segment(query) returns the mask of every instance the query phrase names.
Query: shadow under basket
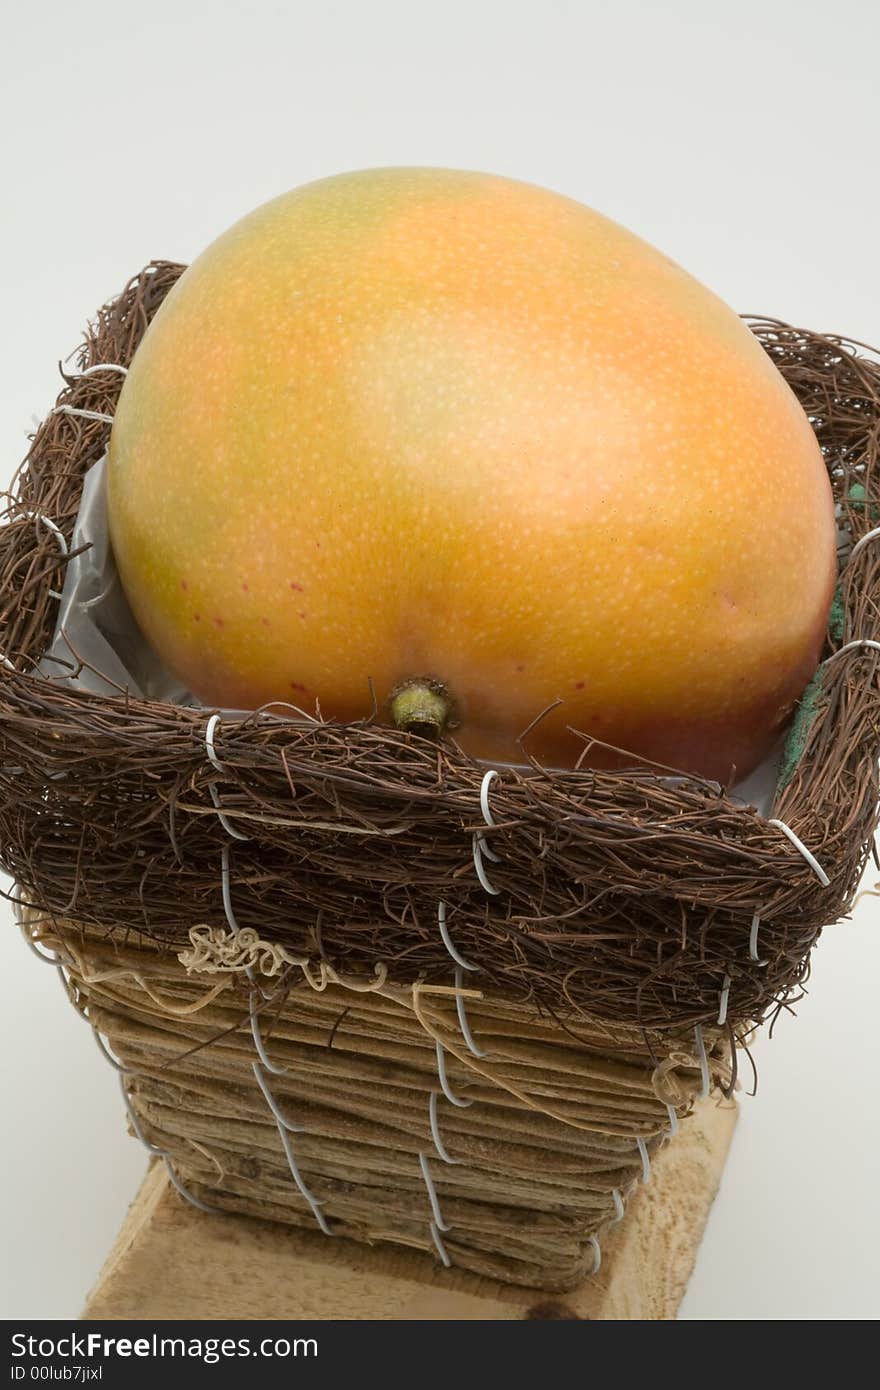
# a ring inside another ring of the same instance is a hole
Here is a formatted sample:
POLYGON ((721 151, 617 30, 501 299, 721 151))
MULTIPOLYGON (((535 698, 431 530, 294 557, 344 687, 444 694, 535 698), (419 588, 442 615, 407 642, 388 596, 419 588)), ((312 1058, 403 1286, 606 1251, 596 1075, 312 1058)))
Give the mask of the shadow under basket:
POLYGON ((277 705, 244 717, 74 688, 78 655, 56 676, 37 669, 53 638, 85 472, 102 457, 126 365, 182 266, 154 262, 101 310, 12 487, 0 534, 0 854, 15 883, 15 908, 32 947, 55 966, 120 1078, 131 1123, 190 1201, 371 1242, 395 1242, 429 1251, 439 1262, 533 1288, 569 1290, 600 1265, 602 1240, 665 1143, 703 1095, 732 1106, 740 1048, 755 1027, 800 997, 820 930, 849 911, 877 829, 880 708, 880 366, 870 348, 763 319, 749 324, 803 405, 823 450, 838 509, 840 574, 822 661, 791 725, 771 809, 765 816, 716 783, 659 769, 547 771, 534 762, 489 770, 447 741, 435 746, 367 720, 344 726, 277 705))

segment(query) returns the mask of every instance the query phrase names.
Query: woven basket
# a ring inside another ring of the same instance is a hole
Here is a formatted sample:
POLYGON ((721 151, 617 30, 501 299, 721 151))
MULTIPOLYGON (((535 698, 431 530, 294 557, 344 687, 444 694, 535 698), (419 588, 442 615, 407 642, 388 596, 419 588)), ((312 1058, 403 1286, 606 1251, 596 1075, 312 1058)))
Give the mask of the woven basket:
MULTIPOLYGON (((652 1063, 639 1030, 618 1025, 581 1028, 583 1042, 535 1019, 534 1010, 437 987, 364 989, 360 983, 274 988, 274 978, 250 973, 267 997, 238 972, 219 972, 210 986, 146 940, 119 946, 60 924, 35 927, 41 949, 63 963, 71 999, 96 1030, 109 1061, 118 1066, 134 1132, 166 1161, 173 1182, 195 1204, 323 1230, 369 1243, 389 1241, 427 1250, 444 1263, 512 1283, 558 1291, 573 1288, 598 1265, 603 1230, 618 1220, 637 1182, 649 1179, 653 1155, 704 1086, 699 1063, 688 1044, 666 1056, 668 1040, 653 1039, 665 1062, 652 1063), (463 1042, 455 998, 465 998, 472 1053, 463 1042)), ((731 1079, 725 1044, 709 1036, 705 1066, 712 1081, 724 1087, 731 1079)))
POLYGON ((70 995, 120 1072, 131 1123, 191 1201, 368 1240, 422 1246, 444 1263, 543 1289, 569 1289, 599 1264, 602 1235, 698 1096, 733 1094, 738 1046, 756 1024, 798 997, 818 932, 848 910, 878 823, 877 732, 880 725, 879 367, 868 349, 764 320, 752 326, 807 410, 826 457, 841 520, 841 575, 823 662, 792 724, 772 811, 766 818, 719 785, 657 768, 548 772, 527 758, 521 768, 486 769, 447 741, 439 748, 368 721, 344 726, 278 707, 234 720, 224 713, 87 693, 36 666, 51 641, 85 470, 102 455, 124 366, 182 267, 151 265, 102 310, 18 476, 0 536, 0 842, 22 923, 34 949, 61 968, 70 995))

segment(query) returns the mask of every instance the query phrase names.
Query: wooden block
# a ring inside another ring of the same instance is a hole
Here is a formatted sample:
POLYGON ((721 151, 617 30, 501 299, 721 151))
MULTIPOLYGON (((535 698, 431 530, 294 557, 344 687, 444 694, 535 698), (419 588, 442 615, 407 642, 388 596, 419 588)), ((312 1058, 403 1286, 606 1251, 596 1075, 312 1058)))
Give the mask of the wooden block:
POLYGON ((618 1320, 673 1320, 690 1276, 709 1211, 719 1185, 737 1114, 733 1104, 712 1098, 701 1105, 655 1160, 651 1181, 631 1200, 625 1219, 606 1240, 600 1272, 575 1291, 560 1296, 502 1284, 439 1266, 423 1253, 402 1247, 370 1247, 236 1215, 207 1215, 178 1196, 160 1163, 152 1165, 85 1307, 84 1319, 332 1319, 405 1320, 563 1318, 618 1320))

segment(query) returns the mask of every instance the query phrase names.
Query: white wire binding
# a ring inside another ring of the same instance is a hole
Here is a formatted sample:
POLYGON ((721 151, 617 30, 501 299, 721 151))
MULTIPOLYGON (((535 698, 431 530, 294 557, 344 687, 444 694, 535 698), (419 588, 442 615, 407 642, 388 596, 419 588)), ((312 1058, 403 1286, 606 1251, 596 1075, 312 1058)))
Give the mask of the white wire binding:
POLYGON ((826 665, 841 655, 857 648, 865 648, 877 651, 880 651, 880 642, 870 639, 854 639, 843 646, 829 656, 822 665, 826 665))
MULTIPOLYGON (((65 536, 57 524, 50 518, 39 512, 29 511, 20 514, 12 520, 29 519, 41 523, 55 536, 62 556, 67 559, 69 553, 69 547, 65 536)), ((53 589, 48 589, 49 595, 57 599, 61 599, 61 593, 53 589)), ((4 657, 4 662, 9 665, 10 669, 15 669, 10 662, 9 664, 4 657)))
MULTIPOLYGON (((300 1193, 308 1204, 321 1231, 328 1236, 334 1235, 321 1210, 322 1202, 314 1196, 301 1176, 288 1134, 305 1132, 305 1127, 289 1120, 280 1109, 259 1064, 274 1076, 286 1075, 291 1069, 275 1065, 265 1051, 254 999, 258 991, 265 1000, 267 994, 255 980, 253 971, 249 968, 246 972, 251 988, 249 992, 249 1013, 252 1037, 260 1061, 252 1063, 253 1072, 265 1100, 275 1120, 291 1174, 300 1193)), ((232 905, 229 857, 230 846, 226 843, 221 850, 221 889, 224 911, 231 930, 237 934, 240 930, 232 905)), ((206 756, 219 772, 225 771, 215 750, 214 735, 220 723, 220 715, 214 714, 209 718, 205 731, 206 756)), ((234 828, 223 813, 215 784, 209 782, 209 791, 222 826, 233 839, 243 840, 250 838, 234 828)))
POLYGON ((128 368, 120 364, 106 363, 98 363, 79 371, 66 373, 64 374, 71 379, 77 379, 89 377, 94 374, 107 371, 119 373, 124 376, 128 376, 128 368))
POLYGON ((441 900, 438 904, 438 925, 442 941, 449 954, 458 967, 470 971, 477 971, 479 967, 466 960, 456 948, 449 935, 446 920, 446 902, 441 900))
POLYGON ((16 882, 12 886, 8 896, 14 918, 29 949, 41 962, 53 966, 58 972, 69 993, 71 987, 64 970, 65 966, 71 966, 75 963, 68 954, 61 954, 42 947, 35 941, 24 919, 24 906, 21 896, 21 885, 16 882))
MULTIPOLYGON (((478 1058, 486 1057, 486 1052, 479 1047, 474 1040, 466 1013, 464 997, 461 993, 456 993, 456 1008, 460 1029, 465 1042, 472 1055, 478 1058)), ((463 970, 456 966, 455 977, 456 990, 461 991, 463 987, 463 970)))
POLYGON ((127 1067, 118 1060, 114 1055, 98 1030, 96 1026, 92 1023, 92 1032, 96 1043, 100 1051, 110 1065, 121 1075, 136 1075, 134 1069, 127 1067))
POLYGON ((146 1139, 130 1100, 123 1076, 120 1076, 120 1087, 128 1117, 136 1137, 149 1152, 162 1159, 171 1182, 180 1195, 192 1205, 198 1209, 209 1214, 216 1214, 219 1209, 204 1203, 187 1190, 176 1175, 167 1152, 146 1139))
MULTIPOLYGON (((276 1066, 267 1055, 263 1041, 255 1001, 258 992, 264 999, 269 997, 256 980, 252 968, 245 971, 251 987, 249 991, 249 1013, 252 1038, 260 1061, 251 1063, 259 1087, 276 1123, 290 1171, 298 1190, 308 1204, 321 1231, 328 1236, 334 1235, 321 1209, 323 1204, 311 1191, 302 1177, 289 1138, 289 1134, 306 1132, 305 1127, 289 1120, 281 1111, 261 1068, 276 1076, 287 1075, 292 1068, 276 1066)), ((224 843, 221 852, 221 889, 224 912, 231 930, 237 934, 240 930, 231 901, 230 846, 224 843)), ((215 733, 221 722, 220 714, 215 713, 209 718, 205 730, 205 746, 207 759, 221 774, 225 768, 217 755, 215 744, 215 733)), ((247 841, 250 837, 233 827, 223 811, 216 785, 212 782, 208 784, 210 795, 222 826, 229 836, 235 840, 247 841)))
POLYGON ((20 904, 16 898, 12 899, 13 914, 18 924, 27 945, 32 952, 40 961, 53 967, 61 980, 64 990, 70 1001, 76 1005, 79 998, 79 991, 66 974, 65 965, 73 964, 69 958, 41 948, 36 944, 26 926, 21 915, 20 904))
MULTIPOLYGON (((488 793, 492 780, 499 775, 496 770, 490 769, 485 774, 481 782, 480 797, 480 808, 487 826, 494 828, 496 824, 489 806, 488 793)), ((496 862, 501 862, 501 857, 491 848, 484 834, 478 834, 481 854, 491 861, 496 862)))
POLYGON ((610 1224, 616 1224, 622 1220, 625 1214, 625 1207, 619 1189, 615 1188, 612 1191, 612 1198, 615 1210, 615 1216, 610 1224))
POLYGON ((478 833, 474 833, 472 848, 474 864, 477 875, 481 885, 486 892, 492 895, 499 895, 501 890, 494 887, 487 877, 482 857, 485 852, 488 857, 496 857, 489 854, 489 848, 485 844, 482 836, 478 833))
POLYGON ((869 531, 863 536, 859 540, 853 547, 847 561, 847 567, 851 564, 858 554, 872 541, 880 537, 880 525, 869 531))
POLYGON ((830 886, 830 879, 811 851, 807 848, 794 831, 784 822, 778 819, 769 819, 766 823, 780 829, 794 846, 798 850, 814 872, 824 887, 830 886))
MULTIPOLYGON (((321 1210, 323 1202, 314 1196, 301 1174, 289 1138, 290 1133, 306 1133, 305 1127, 290 1120, 283 1113, 275 1098, 258 1062, 252 1062, 253 1073, 276 1124, 291 1174, 300 1193, 309 1205, 319 1227, 326 1236, 334 1235, 321 1210)), ((292 1069, 276 1067, 265 1053, 254 1003, 257 988, 249 990, 249 1013, 254 1044, 261 1062, 267 1071, 275 1075, 286 1075, 292 1069)))
POLYGON ((439 1257, 444 1267, 450 1268, 452 1263, 435 1223, 432 1220, 430 1227, 432 1238, 439 1257))
POLYGON ((263 999, 268 1001, 272 996, 271 991, 267 991, 261 986, 257 980, 253 967, 249 965, 245 967, 244 973, 252 989, 260 993, 263 999))
POLYGON ((427 1157, 423 1152, 419 1152, 418 1156, 423 1178, 428 1194, 435 1225, 439 1231, 446 1233, 451 1229, 449 1224, 444 1221, 427 1157))
POLYGON ((224 844, 221 850, 221 891, 224 910, 230 928, 235 934, 239 934, 240 928, 235 917, 231 899, 231 885, 229 859, 230 845, 224 844))
POLYGON ((124 1077, 120 1074, 119 1081, 120 1087, 128 1117, 135 1135, 146 1149, 155 1155, 165 1157, 165 1151, 147 1140, 142 1130, 137 1116, 131 1103, 124 1077))
POLYGON ((451 1104, 459 1108, 467 1108, 474 1102, 470 1099, 463 1099, 456 1096, 451 1090, 446 1072, 445 1053, 442 1043, 437 1039, 435 1043, 438 1077, 443 1093, 451 1104))
POLYGON ((460 1161, 450 1156, 442 1140, 439 1130, 438 1116, 437 1112, 438 1092, 432 1091, 429 1098, 429 1120, 432 1140, 437 1154, 444 1163, 451 1165, 458 1165, 460 1161))
POLYGON ((753 916, 751 926, 749 948, 750 959, 760 966, 767 966, 768 960, 759 958, 757 947, 758 941, 758 932, 761 920, 760 914, 756 912, 753 916))
POLYGON ((192 1205, 203 1212, 210 1214, 222 1214, 221 1209, 209 1205, 197 1198, 185 1188, 175 1173, 168 1154, 163 1152, 162 1157, 169 1179, 180 1195, 192 1205))
POLYGON ((220 725, 221 719, 219 714, 215 713, 209 719, 205 731, 205 737, 206 753, 209 760, 220 773, 224 771, 223 765, 219 760, 215 751, 214 736, 215 729, 220 725))
POLYGON ((64 405, 57 405, 48 412, 49 415, 58 414, 64 414, 73 417, 113 424, 114 416, 105 413, 64 405))
MULTIPOLYGON (((314 1196, 302 1177, 289 1140, 289 1133, 304 1133, 306 1128, 289 1120, 282 1112, 257 1062, 252 1062, 252 1068, 257 1082, 276 1123, 291 1174, 298 1189, 309 1205, 322 1232, 329 1237, 332 1233, 321 1210, 322 1202, 314 1196)), ((285 1074, 288 1069, 275 1067, 265 1054, 256 1014, 253 1005, 255 990, 250 990, 249 1007, 253 1038, 260 1060, 268 1071, 276 1075, 285 1074)))
POLYGON ((33 940, 23 923, 19 923, 22 927, 22 934, 29 948, 35 956, 44 963, 60 968, 64 959, 56 953, 41 947, 33 940))
POLYGON ((250 837, 242 832, 233 827, 223 810, 216 786, 213 782, 208 784, 209 793, 218 815, 219 820, 224 829, 230 837, 240 841, 247 841, 250 837))
MULTIPOLYGON (((455 982, 457 990, 461 991, 463 983, 463 971, 474 971, 479 968, 462 956, 451 941, 446 924, 446 904, 442 900, 438 905, 438 926, 445 946, 456 965, 455 982)), ((473 837, 473 851, 474 863, 478 878, 484 890, 493 895, 498 895, 501 891, 493 886, 487 877, 483 863, 483 855, 499 863, 499 857, 490 847, 482 834, 476 832, 473 837)), ((472 1055, 479 1059, 487 1054, 475 1042, 468 1022, 464 998, 460 992, 456 996, 456 1008, 460 1029, 465 1042, 472 1055)), ((488 769, 482 780, 480 794, 481 811, 488 826, 493 827, 495 823, 488 803, 488 791, 492 781, 499 774, 493 769, 488 769)), ((445 1075, 445 1062, 441 1046, 438 1042, 438 1071, 444 1092, 456 1104, 463 1104, 450 1095, 445 1075)))
POLYGON ((723 1026, 726 1022, 728 1006, 729 993, 731 985, 731 977, 726 973, 723 978, 722 988, 720 992, 720 999, 718 1019, 718 1025, 723 1026))
POLYGON ((476 832, 480 843, 480 849, 481 855, 495 863, 501 863, 501 856, 494 851, 485 835, 480 832, 476 832))
POLYGON ((641 1136, 637 1138, 637 1144, 642 1166, 642 1182, 646 1185, 651 1181, 651 1166, 649 1153, 644 1139, 641 1136))
POLYGON ((62 556, 67 557, 69 553, 68 543, 61 529, 52 519, 37 511, 29 511, 25 513, 20 513, 18 518, 12 519, 28 519, 40 522, 56 537, 62 556))
POLYGON ((500 774, 494 769, 490 769, 485 774, 481 782, 480 797, 481 810, 486 824, 490 827, 494 827, 496 823, 489 808, 488 793, 491 782, 500 774))
MULTIPOLYGON (((494 887, 487 876, 483 861, 484 857, 493 862, 500 862, 500 857, 491 847, 483 834, 478 831, 473 834, 472 850, 475 869, 480 883, 484 890, 491 895, 499 895, 501 890, 494 887)), ((483 775, 480 791, 480 804, 482 815, 488 827, 494 827, 496 823, 489 807, 488 793, 492 780, 499 775, 495 769, 490 769, 483 775)))
POLYGON ((677 1113, 675 1109, 670 1103, 666 1106, 669 1118, 669 1128, 668 1132, 670 1137, 674 1137, 678 1133, 679 1127, 679 1121, 677 1113))
POLYGON ((706 1099, 709 1095, 711 1086, 708 1060, 705 1045, 702 1026, 698 1024, 694 1029, 696 1046, 699 1058, 701 1077, 701 1091, 698 1099, 706 1099))
POLYGON ((597 1236, 593 1235, 589 1237, 589 1244, 592 1246, 594 1254, 594 1263, 591 1271, 591 1275, 595 1275, 599 1272, 601 1265, 601 1247, 597 1236))
POLYGON ((81 992, 79 987, 67 973, 64 965, 57 965, 55 968, 61 980, 66 996, 80 1012, 86 1012, 80 1008, 80 1004, 81 992))
POLYGON ((290 1133, 306 1133, 306 1127, 288 1119, 281 1110, 264 1077, 259 1062, 253 1061, 252 1067, 255 1077, 263 1095, 278 1125, 290 1133))
MULTIPOLYGON (((230 837, 240 841, 247 841, 250 837, 233 826, 223 811, 216 785, 212 782, 208 784, 208 789, 222 827, 230 837)), ((220 715, 215 713, 209 718, 205 731, 205 745, 207 758, 215 768, 221 773, 225 770, 216 753, 214 737, 215 731, 220 726, 220 715)))
POLYGON ((326 1236, 334 1235, 321 1210, 322 1203, 311 1192, 301 1175, 292 1149, 287 1131, 279 1124, 278 1129, 291 1174, 298 1189, 310 1207, 319 1227, 326 1236))
POLYGON ((260 1061, 267 1071, 273 1075, 280 1076, 288 1074, 291 1069, 277 1066, 271 1061, 266 1053, 262 1038, 258 1015, 254 1006, 255 990, 250 990, 249 995, 249 1013, 252 1036, 260 1061))

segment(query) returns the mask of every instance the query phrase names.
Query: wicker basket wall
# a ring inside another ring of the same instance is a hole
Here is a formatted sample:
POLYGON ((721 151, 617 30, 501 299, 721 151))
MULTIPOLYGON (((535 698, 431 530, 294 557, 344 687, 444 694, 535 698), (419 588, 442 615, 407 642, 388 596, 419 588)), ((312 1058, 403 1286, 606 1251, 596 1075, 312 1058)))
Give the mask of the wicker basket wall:
POLYGON ((698 1095, 733 1093, 738 1045, 754 1025, 798 998, 819 931, 848 911, 877 827, 880 708, 880 476, 880 368, 869 349, 765 320, 751 325, 806 408, 824 451, 841 518, 841 574, 823 662, 792 724, 774 805, 767 819, 714 783, 657 770, 546 772, 529 758, 526 732, 522 768, 486 770, 448 741, 439 747, 385 729, 375 717, 347 727, 279 706, 239 720, 182 707, 82 693, 65 681, 78 657, 52 678, 34 670, 52 635, 85 470, 102 455, 125 365, 182 267, 151 265, 102 310, 17 478, 0 531, 0 844, 29 940, 62 970, 70 994, 119 1068, 131 1120, 191 1200, 368 1240, 395 1240, 427 1248, 444 1262, 548 1290, 571 1287, 598 1263, 602 1234, 698 1095))
MULTIPOLYGON (((291 984, 255 971, 220 971, 209 985, 145 939, 120 946, 62 923, 53 928, 26 913, 40 949, 63 963, 70 998, 96 1031, 108 1058, 117 1066, 134 1130, 166 1163, 183 1196, 210 1210, 231 1210, 373 1243, 384 1240, 425 1250, 445 1264, 528 1287, 560 1291, 577 1286, 601 1260, 601 1238, 619 1218, 638 1183, 650 1178, 652 1158, 689 1110, 705 1083, 691 1038, 669 1053, 667 1039, 651 1039, 664 1061, 651 1061, 638 1028, 582 1024, 580 1042, 526 1008, 465 991, 467 1046, 463 1040, 454 990, 335 983, 291 984)), ((705 1082, 723 1088, 731 1079, 725 1038, 706 1037, 705 1082)), ((240 959, 257 959, 244 940, 240 959)))

